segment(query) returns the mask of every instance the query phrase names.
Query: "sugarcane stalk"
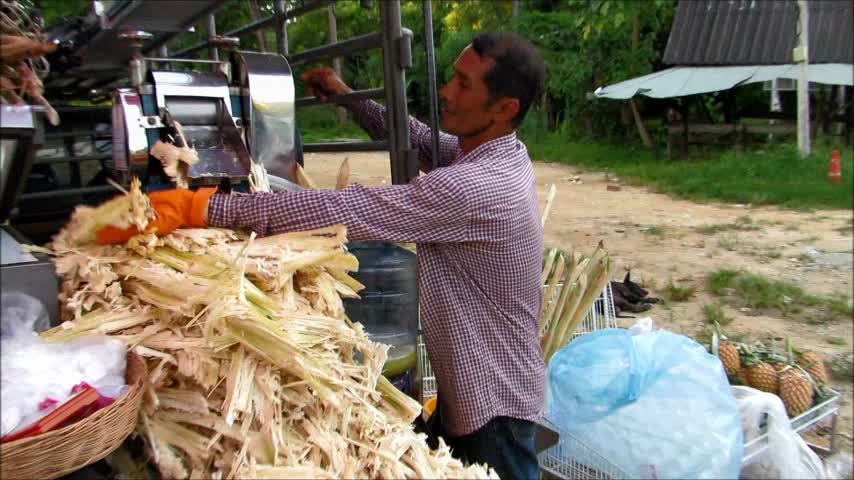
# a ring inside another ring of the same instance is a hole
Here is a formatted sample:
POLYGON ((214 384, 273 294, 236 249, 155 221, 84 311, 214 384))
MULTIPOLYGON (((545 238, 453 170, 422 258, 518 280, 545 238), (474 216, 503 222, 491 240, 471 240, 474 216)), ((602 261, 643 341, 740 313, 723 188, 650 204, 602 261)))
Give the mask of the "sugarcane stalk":
POLYGON ((580 301, 567 324, 567 327, 561 336, 558 349, 569 342, 582 319, 586 316, 588 312, 607 284, 609 277, 609 262, 606 260, 602 262, 602 268, 597 268, 595 275, 586 289, 580 301))
POLYGON ((565 337, 569 327, 569 322, 578 306, 587 287, 587 278, 586 273, 582 273, 577 282, 572 288, 572 291, 560 316, 555 329, 552 332, 544 350, 544 357, 547 362, 556 351, 563 346, 561 339, 565 337))
POLYGON ((558 257, 556 265, 543 293, 540 316, 541 325, 546 318, 545 313, 553 296, 558 284, 562 278, 566 264, 564 256, 561 253, 558 257))
POLYGON ((544 285, 553 269, 554 264, 558 251, 556 248, 552 248, 547 255, 543 268, 541 276, 540 285, 544 285))
MULTIPOLYGON (((544 335, 551 330, 551 326, 556 322, 556 315, 559 315, 562 310, 571 289, 572 283, 571 279, 574 275, 576 266, 574 260, 577 258, 575 253, 568 255, 569 260, 566 264, 563 277, 561 279, 562 285, 559 296, 554 301, 550 303, 544 315, 541 315, 539 327, 540 335, 544 335)), ((544 304, 546 299, 552 297, 544 297, 544 304)))

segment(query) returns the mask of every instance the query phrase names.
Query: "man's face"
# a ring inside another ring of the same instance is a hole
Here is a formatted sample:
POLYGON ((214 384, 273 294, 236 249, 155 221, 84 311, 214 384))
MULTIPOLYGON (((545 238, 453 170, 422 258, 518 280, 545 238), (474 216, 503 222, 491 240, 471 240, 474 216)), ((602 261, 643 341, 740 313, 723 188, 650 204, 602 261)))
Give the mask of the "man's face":
POLYGON ((494 122, 492 109, 487 105, 488 95, 488 89, 482 78, 494 66, 494 60, 488 57, 480 57, 469 44, 462 52, 454 63, 454 77, 440 90, 441 108, 441 127, 444 132, 460 137, 464 137, 476 135, 490 127, 494 122))

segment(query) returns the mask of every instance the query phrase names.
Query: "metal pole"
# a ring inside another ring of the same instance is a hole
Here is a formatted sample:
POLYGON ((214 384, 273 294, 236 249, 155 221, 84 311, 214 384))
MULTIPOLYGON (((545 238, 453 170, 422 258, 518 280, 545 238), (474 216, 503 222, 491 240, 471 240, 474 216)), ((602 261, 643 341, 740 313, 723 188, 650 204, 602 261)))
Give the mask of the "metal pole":
MULTIPOLYGON (((160 58, 168 58, 168 49, 166 44, 162 44, 158 49, 157 53, 160 58)), ((167 69, 167 70, 171 69, 171 64, 167 62, 162 63, 162 68, 167 69)))
POLYGON ((809 60, 808 47, 808 9, 806 0, 798 0, 799 17, 798 18, 798 46, 793 55, 794 61, 800 63, 798 85, 797 83, 798 125, 798 144, 801 155, 805 156, 809 155, 811 151, 810 138, 810 115, 808 69, 809 60))
MULTIPOLYGON (((207 32, 209 38, 217 34, 216 29, 216 24, 215 15, 212 13, 207 16, 207 32)), ((218 61, 219 57, 217 48, 211 44, 209 51, 209 56, 211 60, 218 61)))
POLYGON ((425 49, 427 65, 428 86, 431 129, 431 144, 432 164, 433 168, 437 168, 439 164, 439 129, 438 98, 435 63, 433 32, 432 7, 432 0, 423 0, 424 34, 425 49))
POLYGON ((403 184, 407 183, 418 174, 417 157, 411 147, 409 135, 407 107, 405 93, 405 77, 401 54, 403 45, 400 9, 400 0, 386 0, 379 3, 383 42, 384 85, 386 93, 386 120, 389 133, 389 149, 391 164, 391 175, 393 184, 403 184))
POLYGON ((276 31, 276 40, 277 44, 276 48, 278 53, 285 56, 289 55, 287 28, 287 18, 286 16, 287 12, 285 0, 277 0, 274 4, 275 12, 276 16, 281 15, 281 19, 277 22, 276 31))
MULTIPOLYGON (((328 16, 329 44, 334 44, 338 42, 337 27, 337 21, 334 3, 330 3, 327 8, 328 12, 328 16)), ((333 67, 338 77, 341 78, 341 61, 340 57, 333 57, 333 67)), ((338 124, 342 124, 346 119, 346 110, 342 107, 336 107, 338 120, 338 124)))

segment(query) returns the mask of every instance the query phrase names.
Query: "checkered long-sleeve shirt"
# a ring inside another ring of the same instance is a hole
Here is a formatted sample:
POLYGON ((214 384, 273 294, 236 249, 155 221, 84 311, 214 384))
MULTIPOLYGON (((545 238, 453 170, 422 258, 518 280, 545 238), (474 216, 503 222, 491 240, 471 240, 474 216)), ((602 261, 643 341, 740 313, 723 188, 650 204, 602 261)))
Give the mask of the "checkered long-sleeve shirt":
MULTIPOLYGON (((540 282, 543 242, 533 169, 525 146, 512 134, 486 142, 464 156, 454 136, 441 134, 439 168, 431 171, 430 128, 410 118, 411 142, 418 151, 422 169, 430 172, 406 184, 371 187, 354 184, 340 191, 310 190, 237 196, 214 195, 209 203, 208 223, 213 226, 250 229, 262 235, 345 224, 351 239, 417 243, 420 310, 426 346, 436 376, 444 426, 454 437, 474 432, 495 416, 505 416, 534 421, 541 415, 545 392, 545 367, 538 339, 537 325, 542 296, 540 282)), ((351 107, 357 120, 375 140, 386 135, 383 105, 367 100, 351 107)))

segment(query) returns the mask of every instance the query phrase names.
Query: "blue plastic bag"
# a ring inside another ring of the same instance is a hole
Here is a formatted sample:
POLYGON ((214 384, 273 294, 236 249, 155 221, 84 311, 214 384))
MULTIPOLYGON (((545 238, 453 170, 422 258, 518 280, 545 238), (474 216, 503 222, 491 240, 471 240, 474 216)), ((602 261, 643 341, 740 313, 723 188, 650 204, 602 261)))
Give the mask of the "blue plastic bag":
POLYGON ((739 409, 719 360, 691 339, 663 330, 637 335, 621 329, 605 329, 579 337, 554 355, 548 370, 549 396, 548 417, 565 431, 635 478, 738 478, 743 452, 743 436, 739 409))

